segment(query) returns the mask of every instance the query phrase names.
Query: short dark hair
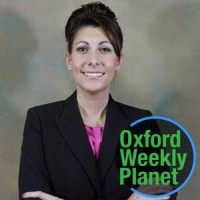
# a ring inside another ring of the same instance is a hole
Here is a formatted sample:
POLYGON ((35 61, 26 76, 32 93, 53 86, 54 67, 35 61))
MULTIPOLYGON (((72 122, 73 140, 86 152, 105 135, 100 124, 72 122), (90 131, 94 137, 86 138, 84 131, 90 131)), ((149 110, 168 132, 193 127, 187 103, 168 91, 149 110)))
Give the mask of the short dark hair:
POLYGON ((121 51, 123 44, 123 37, 122 32, 117 20, 115 13, 107 6, 100 2, 95 2, 83 5, 82 6, 82 7, 72 12, 72 13, 67 22, 65 29, 65 34, 66 40, 68 44, 68 52, 71 53, 72 51, 72 45, 76 34, 79 29, 86 26, 101 27, 104 31, 112 45, 117 56, 120 57, 121 51))

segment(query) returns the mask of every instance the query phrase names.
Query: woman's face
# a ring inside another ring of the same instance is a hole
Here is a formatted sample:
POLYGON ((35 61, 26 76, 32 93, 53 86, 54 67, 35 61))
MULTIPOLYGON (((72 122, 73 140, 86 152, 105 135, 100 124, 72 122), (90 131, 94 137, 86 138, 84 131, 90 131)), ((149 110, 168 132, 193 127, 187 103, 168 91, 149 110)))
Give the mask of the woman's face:
POLYGON ((82 90, 94 93, 107 90, 109 91, 111 83, 115 75, 115 73, 120 67, 122 56, 119 59, 117 56, 112 45, 101 28, 97 27, 88 26, 82 28, 77 32, 72 45, 72 50, 71 54, 66 53, 66 62, 70 71, 72 69, 73 77, 77 85, 77 89, 78 91, 82 90))

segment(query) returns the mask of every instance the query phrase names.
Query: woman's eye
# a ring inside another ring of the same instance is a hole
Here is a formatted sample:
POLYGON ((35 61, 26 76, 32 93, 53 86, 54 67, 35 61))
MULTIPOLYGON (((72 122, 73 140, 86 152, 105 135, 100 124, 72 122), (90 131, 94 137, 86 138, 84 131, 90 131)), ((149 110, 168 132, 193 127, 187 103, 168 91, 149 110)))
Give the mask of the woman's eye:
POLYGON ((111 49, 106 47, 102 47, 104 48, 100 48, 99 51, 102 53, 107 53, 111 52, 111 49))
POLYGON ((77 52, 82 53, 86 53, 88 50, 88 48, 84 47, 78 47, 77 50, 77 52))

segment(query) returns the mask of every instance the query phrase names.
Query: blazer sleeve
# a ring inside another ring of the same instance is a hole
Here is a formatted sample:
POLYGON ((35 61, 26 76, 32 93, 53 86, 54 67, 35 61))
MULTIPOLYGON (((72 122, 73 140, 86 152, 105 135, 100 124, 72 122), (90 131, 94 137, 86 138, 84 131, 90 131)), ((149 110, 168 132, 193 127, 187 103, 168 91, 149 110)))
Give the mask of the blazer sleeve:
POLYGON ((45 156, 43 147, 42 136, 42 126, 39 117, 34 108, 33 108, 28 111, 24 129, 23 142, 22 141, 21 153, 19 173, 19 200, 24 199, 20 196, 24 193, 30 191, 41 191, 45 192, 49 194, 53 194, 53 190, 51 184, 50 178, 48 174, 48 170, 45 161, 45 156))

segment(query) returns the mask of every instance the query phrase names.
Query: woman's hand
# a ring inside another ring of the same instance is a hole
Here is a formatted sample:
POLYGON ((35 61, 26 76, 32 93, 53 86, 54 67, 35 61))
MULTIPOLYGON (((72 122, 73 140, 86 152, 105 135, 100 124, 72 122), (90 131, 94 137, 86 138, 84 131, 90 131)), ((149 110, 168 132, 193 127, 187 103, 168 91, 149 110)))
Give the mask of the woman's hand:
POLYGON ((27 192, 23 194, 22 195, 23 198, 38 198, 42 200, 63 200, 65 199, 61 199, 55 196, 51 195, 48 194, 40 191, 36 191, 32 192, 27 192))
POLYGON ((134 193, 127 199, 130 200, 163 200, 171 198, 169 197, 171 196, 168 196, 160 198, 150 198, 138 195, 139 194, 134 193))
MULTIPOLYGON (((145 194, 154 194, 167 193, 173 190, 174 188, 174 186, 172 185, 166 185, 168 186, 160 184, 156 185, 154 184, 152 185, 146 185, 138 187, 137 190, 145 194)), ((163 197, 157 198, 151 198, 142 196, 135 193, 134 193, 127 199, 130 200, 161 200, 170 199, 170 196, 163 197)))

